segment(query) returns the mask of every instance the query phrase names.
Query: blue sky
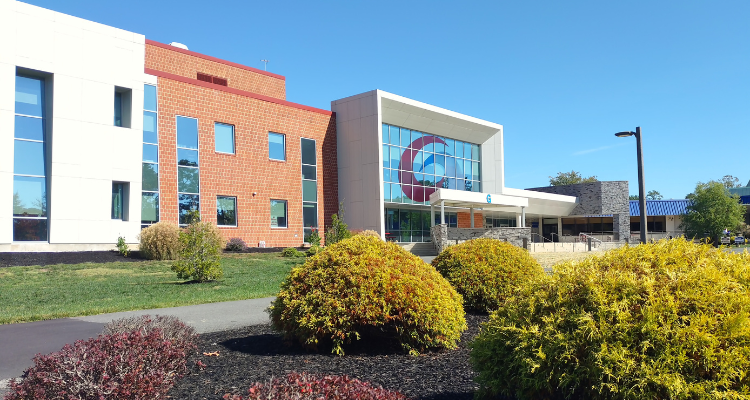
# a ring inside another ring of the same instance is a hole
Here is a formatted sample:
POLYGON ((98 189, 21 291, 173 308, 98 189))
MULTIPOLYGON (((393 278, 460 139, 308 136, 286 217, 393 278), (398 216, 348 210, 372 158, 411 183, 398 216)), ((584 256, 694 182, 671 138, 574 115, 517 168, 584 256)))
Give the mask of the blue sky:
POLYGON ((615 132, 643 127, 646 190, 658 190, 667 198, 683 198, 695 188, 695 183, 734 174, 744 185, 750 178, 750 168, 745 169, 750 115, 750 1, 531 1, 442 2, 438 1, 298 1, 175 1, 29 0, 33 4, 143 34, 156 41, 185 43, 192 50, 262 69, 261 59, 269 59, 268 71, 287 76, 287 100, 330 110, 330 101, 376 88, 505 125, 506 187, 523 188, 548 185, 548 176, 571 169, 606 180, 629 180, 631 193, 637 193, 635 139, 614 137, 615 132))

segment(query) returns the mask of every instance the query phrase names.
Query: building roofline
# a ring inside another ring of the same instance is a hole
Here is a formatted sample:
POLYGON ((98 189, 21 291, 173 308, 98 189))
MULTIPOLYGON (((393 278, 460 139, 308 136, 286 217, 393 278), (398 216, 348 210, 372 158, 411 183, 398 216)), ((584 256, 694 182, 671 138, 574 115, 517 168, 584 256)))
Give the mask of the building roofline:
POLYGON ((151 45, 177 52, 215 62, 221 63, 230 66, 239 68, 256 73, 257 73, 285 81, 285 77, 281 75, 272 73, 262 70, 229 61, 210 56, 192 51, 179 48, 166 44, 152 40, 146 39, 145 44, 151 45))
POLYGON ((331 116, 335 114, 334 112, 291 102, 284 100, 251 92, 246 91, 215 84, 202 81, 153 69, 145 68, 144 72, 147 74, 188 84, 199 86, 210 89, 217 90, 241 96, 282 105, 331 116))

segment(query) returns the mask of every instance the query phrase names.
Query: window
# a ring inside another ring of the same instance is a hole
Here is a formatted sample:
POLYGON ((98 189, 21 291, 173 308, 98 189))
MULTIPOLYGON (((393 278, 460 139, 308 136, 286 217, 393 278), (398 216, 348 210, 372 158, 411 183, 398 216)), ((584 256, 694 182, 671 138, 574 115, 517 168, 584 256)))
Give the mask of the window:
POLYGON ((271 200, 271 228, 287 228, 287 201, 283 200, 271 200))
POLYGON ((237 226, 236 203, 236 197, 221 196, 217 196, 217 226, 228 226, 235 227, 237 226))
POLYGON ((234 126, 220 123, 215 123, 215 151, 218 152, 231 154, 235 154, 235 149, 234 126))
POLYGON ((114 100, 114 125, 120 127, 131 128, 131 103, 132 90, 127 88, 115 87, 114 100))
POLYGON ((198 120, 194 118, 180 116, 176 116, 177 137, 178 191, 179 224, 186 224, 190 223, 188 216, 191 211, 200 211, 200 200, 199 196, 200 190, 199 155, 198 148, 198 120))
POLYGON ((313 231, 318 228, 317 187, 317 169, 316 144, 315 140, 303 138, 301 140, 302 183, 303 211, 303 234, 305 242, 309 242, 309 238, 313 231))
POLYGON ((269 132, 269 158, 273 160, 278 160, 285 161, 285 135, 276 133, 269 132))
POLYGON ((37 76, 27 76, 17 73, 15 81, 14 167, 13 174, 13 241, 48 241, 48 200, 46 171, 47 167, 46 124, 46 109, 50 106, 46 104, 45 91, 45 79, 37 76))
POLYGON ((127 214, 128 206, 127 200, 129 197, 129 183, 113 182, 112 187, 111 219, 114 219, 126 221, 128 220, 127 214))
POLYGON ((382 158, 384 195, 385 201, 393 203, 416 204, 427 205, 430 195, 439 188, 477 192, 481 191, 481 175, 480 146, 478 145, 382 123, 382 158))
POLYGON ((156 86, 150 85, 144 85, 143 137, 142 184, 141 209, 141 227, 144 228, 159 221, 159 210, 158 141, 157 116, 157 91, 156 86))

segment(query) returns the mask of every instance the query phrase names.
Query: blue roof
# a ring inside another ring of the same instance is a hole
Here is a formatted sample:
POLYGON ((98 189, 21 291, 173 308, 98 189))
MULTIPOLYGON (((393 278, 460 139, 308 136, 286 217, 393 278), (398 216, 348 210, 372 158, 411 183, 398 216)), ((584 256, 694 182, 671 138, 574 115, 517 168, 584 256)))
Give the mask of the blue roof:
MULTIPOLYGON (((647 216, 664 216, 685 214, 687 211, 687 207, 689 203, 689 200, 683 199, 678 200, 646 200, 647 216)), ((639 200, 630 200, 630 216, 640 216, 639 200)))

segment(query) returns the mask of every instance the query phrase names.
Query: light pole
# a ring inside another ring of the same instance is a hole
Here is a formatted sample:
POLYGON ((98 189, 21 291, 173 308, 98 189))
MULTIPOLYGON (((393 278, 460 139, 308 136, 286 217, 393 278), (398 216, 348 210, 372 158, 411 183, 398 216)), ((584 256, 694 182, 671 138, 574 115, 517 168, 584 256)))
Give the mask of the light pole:
POLYGON ((638 180, 639 190, 640 225, 640 239, 641 243, 647 243, 647 220, 646 203, 645 194, 646 196, 645 188, 643 166, 642 148, 641 131, 640 127, 637 127, 635 132, 629 131, 615 133, 615 136, 620 137, 624 137, 635 136, 637 143, 638 180))

